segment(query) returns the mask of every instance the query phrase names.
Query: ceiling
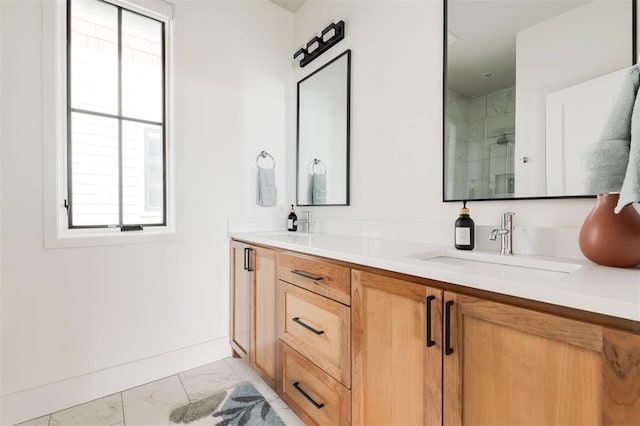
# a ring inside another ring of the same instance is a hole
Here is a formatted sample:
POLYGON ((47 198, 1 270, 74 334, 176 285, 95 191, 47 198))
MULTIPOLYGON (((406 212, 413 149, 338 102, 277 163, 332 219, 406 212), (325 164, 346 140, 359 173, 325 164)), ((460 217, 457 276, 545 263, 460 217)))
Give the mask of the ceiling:
POLYGON ((295 12, 306 0, 269 0, 273 3, 291 12, 295 12))
POLYGON ((590 0, 537 1, 509 0, 490 1, 448 0, 448 31, 458 37, 456 41, 448 43, 447 87, 457 93, 468 99, 497 90, 515 85, 516 34, 524 29, 590 2, 590 0), (495 74, 492 78, 486 79, 481 76, 489 71, 495 74))

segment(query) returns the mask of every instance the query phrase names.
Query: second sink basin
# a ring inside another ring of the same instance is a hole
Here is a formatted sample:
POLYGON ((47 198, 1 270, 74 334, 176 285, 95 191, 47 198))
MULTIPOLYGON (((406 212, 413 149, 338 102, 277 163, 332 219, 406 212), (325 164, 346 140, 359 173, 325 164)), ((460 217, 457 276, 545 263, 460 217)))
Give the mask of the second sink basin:
POLYGON ((444 250, 415 256, 413 257, 437 265, 447 265, 463 272, 488 276, 495 278, 515 279, 524 276, 529 278, 548 279, 560 279, 580 269, 582 265, 568 261, 547 259, 530 256, 504 256, 496 254, 480 252, 461 252, 444 250))

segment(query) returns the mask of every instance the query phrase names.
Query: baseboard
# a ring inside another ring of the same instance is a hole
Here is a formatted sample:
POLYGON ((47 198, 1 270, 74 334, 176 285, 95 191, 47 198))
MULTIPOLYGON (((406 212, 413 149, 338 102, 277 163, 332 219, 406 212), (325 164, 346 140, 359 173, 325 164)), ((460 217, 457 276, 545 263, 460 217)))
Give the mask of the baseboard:
POLYGON ((0 425, 12 425, 112 394, 230 356, 231 350, 227 336, 128 363, 49 384, 27 390, 5 395, 0 398, 1 416, 0 425))

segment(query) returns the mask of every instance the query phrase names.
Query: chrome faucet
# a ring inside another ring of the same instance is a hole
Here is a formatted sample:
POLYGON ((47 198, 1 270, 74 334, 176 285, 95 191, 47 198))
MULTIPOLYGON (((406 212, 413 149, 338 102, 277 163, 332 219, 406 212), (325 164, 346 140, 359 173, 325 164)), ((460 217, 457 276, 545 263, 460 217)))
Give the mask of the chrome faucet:
POLYGON ((488 238, 494 242, 499 234, 501 237, 501 244, 500 255, 512 255, 513 253, 512 247, 513 239, 513 216, 516 214, 513 212, 503 212, 501 219, 501 229, 493 229, 488 238))
POLYGON ((310 235, 311 231, 312 215, 311 211, 302 211, 301 213, 306 215, 306 219, 302 220, 298 219, 295 224, 305 224, 305 232, 310 235))

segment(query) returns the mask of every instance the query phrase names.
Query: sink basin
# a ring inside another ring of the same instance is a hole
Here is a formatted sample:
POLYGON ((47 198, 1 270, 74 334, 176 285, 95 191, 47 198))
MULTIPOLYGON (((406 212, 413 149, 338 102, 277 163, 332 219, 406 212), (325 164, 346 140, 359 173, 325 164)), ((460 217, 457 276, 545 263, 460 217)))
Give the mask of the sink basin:
POLYGON ((434 266, 441 266, 453 268, 457 271, 494 278, 513 279, 520 279, 524 276, 535 279, 560 279, 580 269, 582 265, 568 261, 556 260, 525 256, 504 256, 490 253, 474 252, 467 253, 448 251, 441 251, 415 256, 415 258, 428 262, 434 266))

